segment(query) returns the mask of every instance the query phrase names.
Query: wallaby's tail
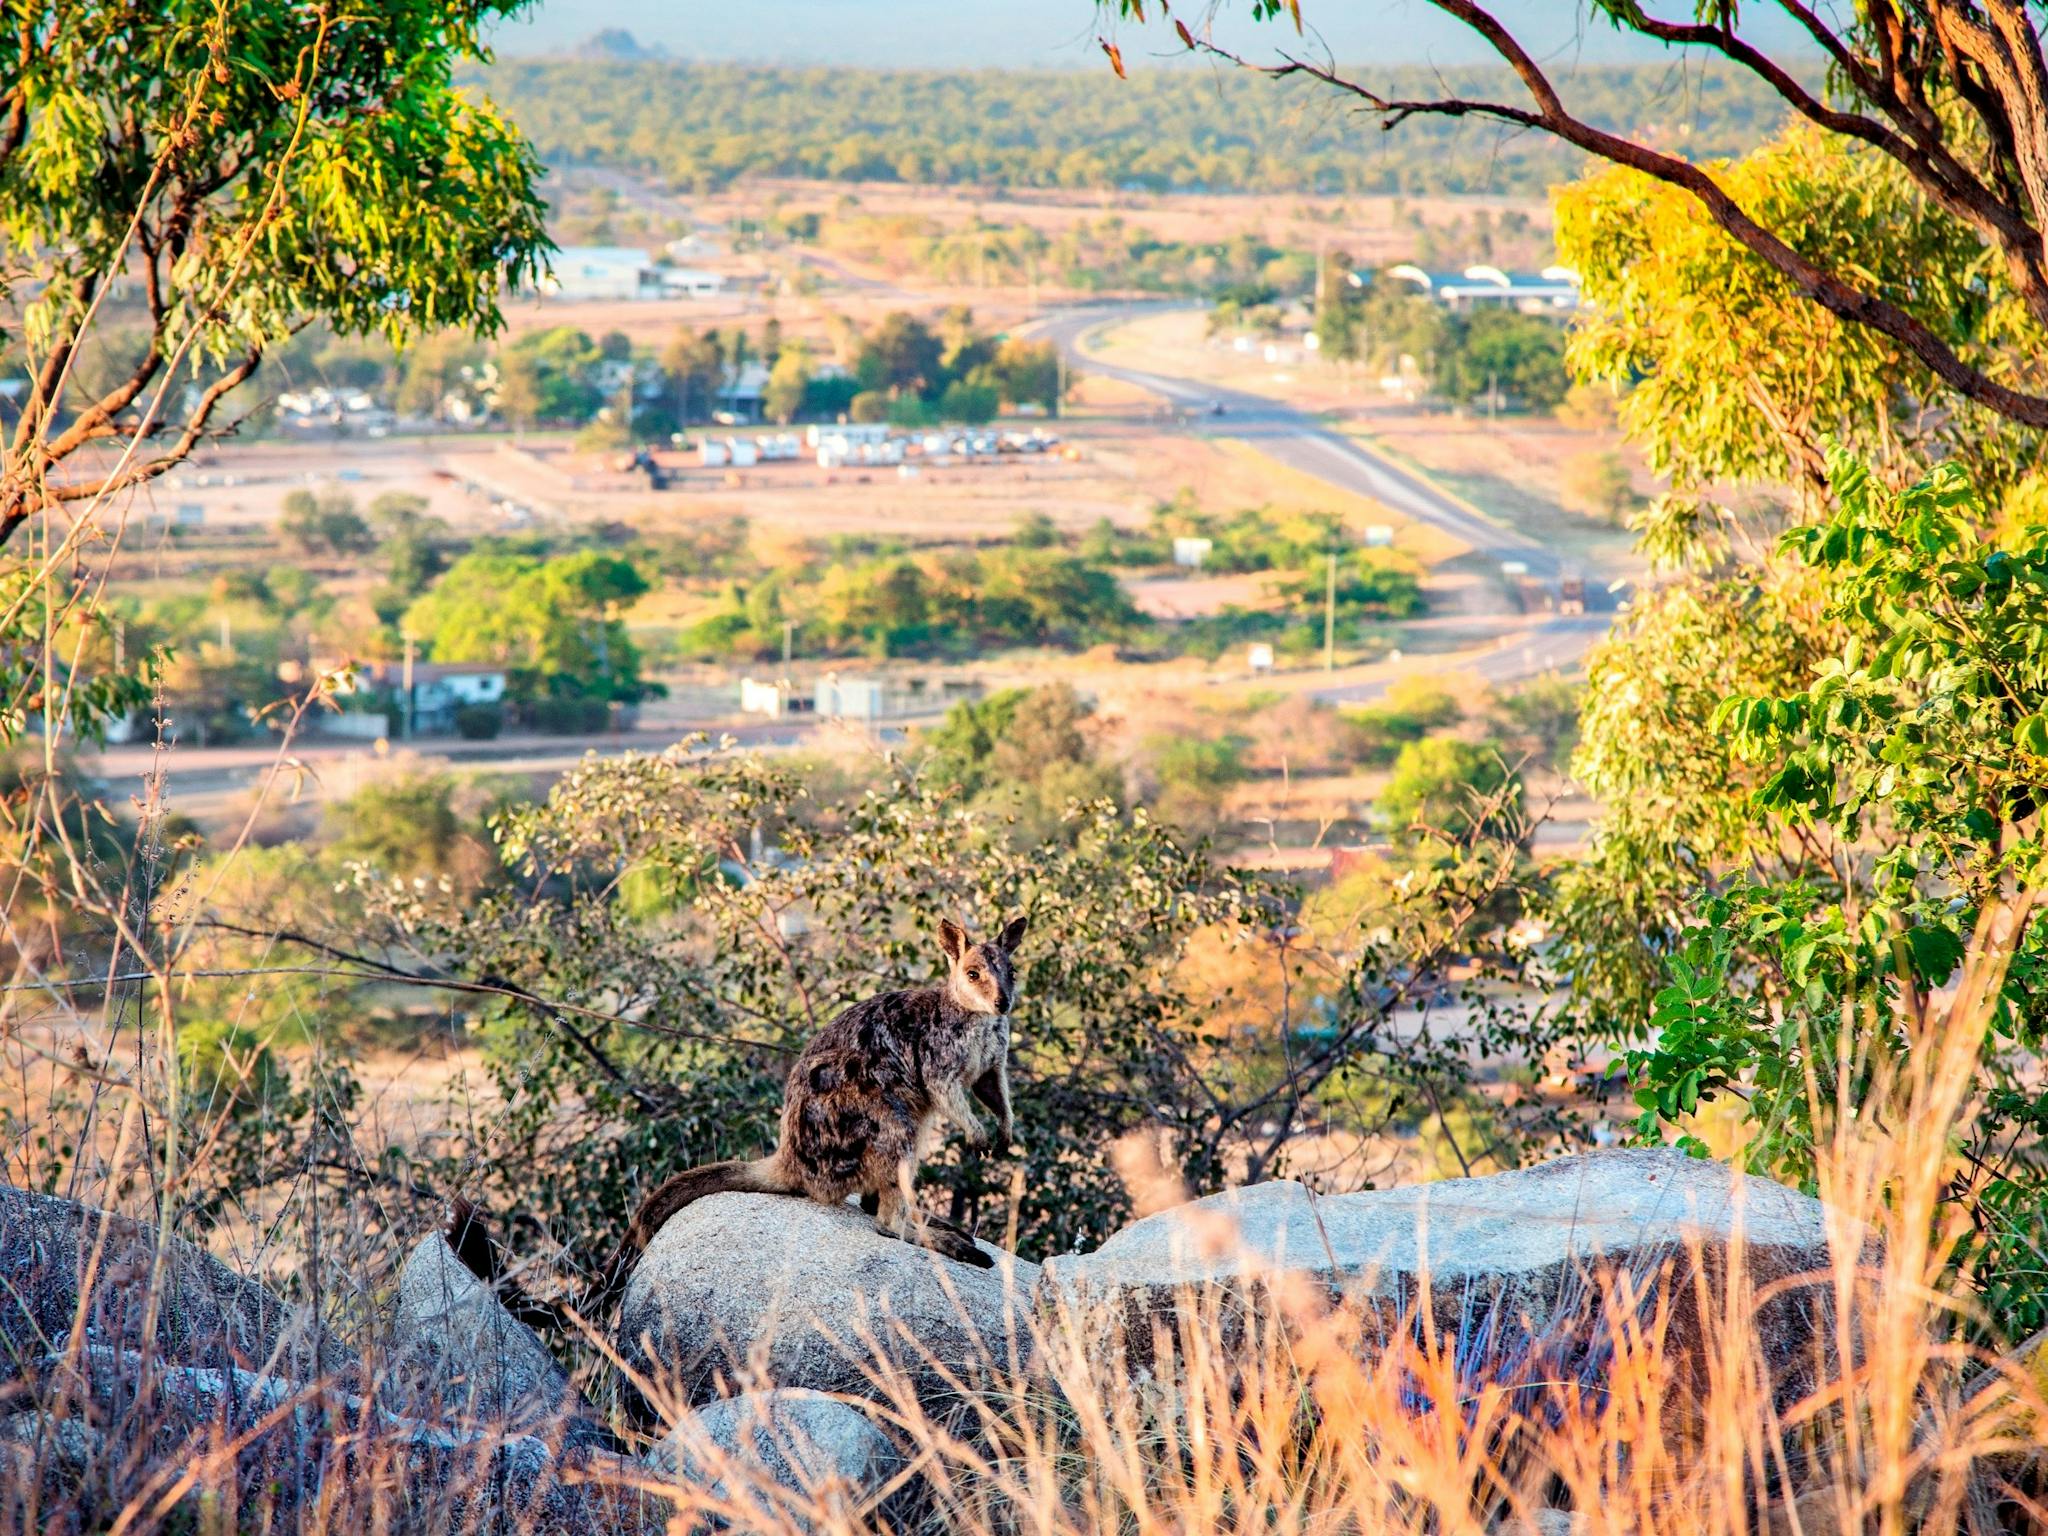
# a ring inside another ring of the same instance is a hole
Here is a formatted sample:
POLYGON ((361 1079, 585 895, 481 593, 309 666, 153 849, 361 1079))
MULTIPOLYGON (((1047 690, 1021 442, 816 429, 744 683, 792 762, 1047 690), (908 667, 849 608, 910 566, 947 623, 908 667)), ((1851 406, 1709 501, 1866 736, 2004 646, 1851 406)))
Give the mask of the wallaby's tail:
MULTIPOLYGON (((666 1222, 685 1207, 707 1196, 729 1192, 796 1194, 802 1185, 777 1156, 753 1161, 723 1161, 685 1170, 664 1181, 644 1200, 616 1249, 603 1267, 582 1309, 584 1317, 596 1318, 621 1295, 645 1247, 666 1222)), ((462 1265, 496 1290, 509 1311, 532 1328, 568 1332, 572 1322, 564 1308, 534 1299, 505 1274, 502 1253, 479 1210, 466 1198, 452 1199, 442 1233, 462 1265)))
POLYGON ((521 1321, 537 1329, 566 1330, 569 1321, 559 1308, 531 1297, 522 1287, 505 1276, 502 1253, 480 1212, 469 1199, 459 1196, 452 1199, 441 1232, 459 1262, 479 1279, 494 1289, 508 1310, 521 1321))
POLYGON ((614 1253, 600 1273, 598 1286, 589 1301, 593 1312, 618 1300, 647 1245, 666 1222, 686 1207, 711 1195, 734 1192, 789 1194, 801 1193, 801 1183, 777 1155, 751 1161, 724 1161, 698 1166, 671 1176, 646 1196, 614 1253))

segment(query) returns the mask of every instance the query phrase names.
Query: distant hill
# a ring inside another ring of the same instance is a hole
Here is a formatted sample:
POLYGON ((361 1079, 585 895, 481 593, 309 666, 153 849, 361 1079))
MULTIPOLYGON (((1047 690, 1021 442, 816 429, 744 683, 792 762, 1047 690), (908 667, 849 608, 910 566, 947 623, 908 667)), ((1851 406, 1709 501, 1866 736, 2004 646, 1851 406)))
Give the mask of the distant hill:
MULTIPOLYGON (((551 163, 605 165, 657 176, 683 189, 706 189, 748 174, 1000 186, 1404 194, 1534 194, 1582 169, 1583 157, 1550 138, 1475 121, 1414 119, 1389 133, 1327 88, 1233 72, 1148 70, 1125 82, 1101 72, 898 71, 694 64, 613 55, 607 58, 505 59, 476 81, 513 115, 551 163)), ((1778 99, 1745 74, 1656 66, 1581 67, 1570 74, 1568 99, 1595 121, 1699 158, 1739 152, 1771 133, 1783 117, 1778 99)), ((1517 101, 1515 83, 1497 71, 1404 68, 1360 73, 1403 94, 1487 93, 1517 101)))
POLYGON ((604 28, 592 34, 573 50, 573 57, 581 60, 605 62, 636 61, 659 61, 667 59, 666 50, 658 45, 643 45, 631 30, 620 28, 604 28))

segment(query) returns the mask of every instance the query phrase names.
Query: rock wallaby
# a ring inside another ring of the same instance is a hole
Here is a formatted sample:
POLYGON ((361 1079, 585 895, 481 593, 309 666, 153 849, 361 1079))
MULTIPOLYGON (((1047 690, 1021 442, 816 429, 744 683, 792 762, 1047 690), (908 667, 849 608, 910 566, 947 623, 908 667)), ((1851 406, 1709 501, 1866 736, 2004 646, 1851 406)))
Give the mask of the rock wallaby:
MULTIPOLYGON (((993 1262, 959 1225, 918 1211, 911 1192, 917 1167, 936 1142, 943 1121, 955 1123, 973 1146, 989 1146, 991 1135, 975 1108, 976 1100, 994 1116, 998 1145, 1008 1145, 1015 1135, 1008 1065, 1009 1015, 1015 999, 1014 953, 1026 930, 1026 919, 1020 915, 991 940, 975 942, 952 920, 941 920, 939 936, 950 967, 943 985, 886 992, 851 1006, 831 1021, 800 1053, 786 1080, 778 1147, 764 1159, 716 1162, 676 1173, 648 1194, 602 1273, 588 1312, 595 1313, 619 1294, 650 1240, 671 1217, 699 1199, 725 1192, 776 1193, 837 1205, 856 1194, 878 1230, 968 1264, 988 1268, 993 1262)), ((500 1284, 497 1252, 472 1206, 458 1199, 445 1229, 458 1257, 482 1279, 500 1284)), ((551 1308, 516 1296, 521 1316, 545 1317, 551 1308)))

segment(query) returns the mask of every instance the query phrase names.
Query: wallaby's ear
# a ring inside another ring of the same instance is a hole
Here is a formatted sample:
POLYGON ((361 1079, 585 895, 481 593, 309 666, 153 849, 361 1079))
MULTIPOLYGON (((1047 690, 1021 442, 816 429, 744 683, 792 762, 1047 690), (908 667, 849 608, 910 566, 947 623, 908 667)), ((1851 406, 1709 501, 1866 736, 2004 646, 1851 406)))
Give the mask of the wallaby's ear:
POLYGON ((941 919, 939 927, 942 948, 950 960, 958 960, 968 947, 969 939, 964 929, 950 919, 941 919))
POLYGON ((1025 935, 1027 924, 1027 916, 1019 915, 1002 929, 996 941, 999 947, 1006 953, 1013 953, 1025 935))

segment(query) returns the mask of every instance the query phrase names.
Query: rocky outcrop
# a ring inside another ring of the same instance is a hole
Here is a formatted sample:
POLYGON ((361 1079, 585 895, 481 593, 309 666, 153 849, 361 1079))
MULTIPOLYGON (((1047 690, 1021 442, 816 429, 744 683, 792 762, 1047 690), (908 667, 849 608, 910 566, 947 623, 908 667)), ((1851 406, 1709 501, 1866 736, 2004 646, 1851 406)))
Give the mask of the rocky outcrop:
POLYGON ((81 1288, 86 1294, 81 1345, 150 1352, 157 1359, 176 1364, 286 1373, 301 1379, 350 1380, 356 1367, 355 1355, 319 1333, 309 1318, 195 1246, 177 1238, 162 1240, 154 1226, 78 1203, 0 1184, 0 1385, 18 1375, 26 1363, 67 1345, 78 1317, 81 1288), (152 1286, 160 1264, 162 1285, 152 1286))
POLYGON ((768 1521, 777 1510, 794 1523, 814 1524, 819 1518, 859 1528, 904 1462, 896 1446, 866 1414, 836 1398, 812 1391, 786 1389, 742 1394, 690 1411, 649 1457, 650 1462, 697 1492, 685 1496, 688 1505, 703 1504, 768 1521))
MULTIPOLYGON (((138 1496, 192 1506, 187 1523, 217 1523, 222 1509, 247 1528, 285 1528, 317 1500, 325 1524, 373 1526, 400 1512, 404 1528, 518 1532, 661 1531, 665 1507, 640 1491, 654 1476, 644 1463, 606 1451, 610 1440, 536 1338, 457 1262, 437 1233, 416 1250, 401 1276, 388 1338, 394 1349, 377 1357, 377 1393, 366 1394, 364 1364, 279 1299, 189 1243, 161 1237, 148 1223, 0 1185, 0 1488, 33 1489, 39 1530, 58 1533, 102 1528, 138 1496)), ((0 1523, 16 1512, 0 1498, 0 1523)))
POLYGON ((663 1521, 638 1489, 649 1479, 644 1464, 592 1450, 567 1450, 539 1437, 393 1415, 376 1402, 327 1388, 236 1369, 167 1365, 127 1351, 95 1347, 27 1363, 22 1384, 39 1411, 13 1415, 4 1424, 5 1440, 27 1450, 45 1478, 63 1482, 48 1530, 94 1528, 147 1488, 158 1497, 185 1467, 201 1472, 188 1491, 195 1508, 231 1509, 248 1529, 291 1528, 296 1513, 318 1503, 327 1524, 371 1526, 401 1510, 422 1529, 541 1533, 660 1530, 663 1521))
POLYGON ((878 1396, 869 1372, 891 1363, 932 1392, 949 1392, 948 1375, 964 1383, 1006 1374, 1029 1355, 1029 1301, 1038 1268, 988 1247, 998 1261, 992 1270, 966 1266, 878 1233, 853 1206, 829 1207, 783 1196, 726 1194, 699 1201, 668 1221, 648 1247, 627 1287, 617 1333, 622 1358, 679 1403, 708 1404, 733 1385, 790 1387, 878 1396))
POLYGON ((1644 1149, 1591 1154, 1482 1178, 1318 1198, 1293 1181, 1250 1186, 1163 1212, 1118 1232, 1093 1253, 1048 1260, 1036 1299, 1046 1326, 1080 1330, 1088 1348, 1122 1348, 1142 1365, 1158 1322, 1195 1298, 1230 1315, 1292 1297, 1323 1303, 1342 1297, 1365 1321, 1368 1338, 1414 1327, 1426 1305, 1437 1328, 1474 1346, 1474 1365, 1495 1381, 1567 1371, 1586 1378, 1599 1374, 1608 1348, 1607 1309, 1622 1303, 1647 1311, 1660 1296, 1672 1307, 1667 1343, 1681 1360, 1703 1336, 1693 1279, 1701 1263, 1715 1283, 1725 1281, 1738 1238, 1749 1279, 1759 1284, 1813 1275, 1817 1285, 1789 1284, 1756 1309, 1748 1323, 1787 1393, 1797 1390, 1834 1334, 1827 1317, 1830 1253, 1825 1214, 1819 1202, 1776 1184, 1672 1151, 1644 1149))
POLYGON ((392 1411, 469 1428, 495 1427, 572 1444, 609 1444, 612 1438, 539 1338, 506 1309, 492 1289, 463 1266, 438 1231, 415 1247, 398 1279, 389 1355, 379 1374, 379 1397, 392 1411))

